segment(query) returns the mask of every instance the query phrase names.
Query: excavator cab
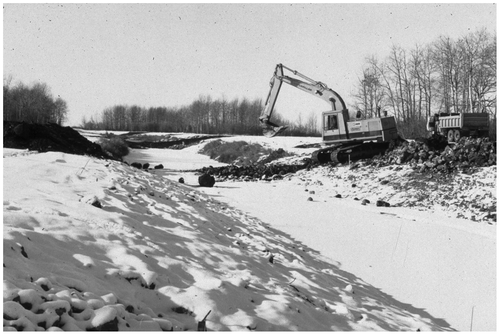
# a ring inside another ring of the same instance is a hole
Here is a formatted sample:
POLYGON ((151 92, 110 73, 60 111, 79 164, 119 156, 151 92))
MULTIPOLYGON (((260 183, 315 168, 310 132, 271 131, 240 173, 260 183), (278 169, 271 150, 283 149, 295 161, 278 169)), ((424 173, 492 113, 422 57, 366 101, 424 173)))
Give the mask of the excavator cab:
POLYGON ((347 139, 346 132, 346 122, 349 121, 348 109, 337 111, 328 111, 322 113, 323 117, 323 143, 332 143, 336 141, 343 140, 347 139))

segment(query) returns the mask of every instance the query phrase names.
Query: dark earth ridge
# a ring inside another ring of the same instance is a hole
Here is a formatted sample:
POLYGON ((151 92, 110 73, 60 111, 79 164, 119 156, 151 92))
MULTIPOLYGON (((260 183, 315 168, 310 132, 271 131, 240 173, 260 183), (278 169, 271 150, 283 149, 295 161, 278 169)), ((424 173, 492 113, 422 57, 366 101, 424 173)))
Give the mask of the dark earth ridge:
POLYGON ((110 156, 96 143, 91 142, 83 136, 76 130, 71 127, 64 127, 54 123, 40 124, 11 121, 3 121, 3 134, 4 148, 25 149, 42 152, 55 151, 79 155, 88 155, 98 158, 115 160, 110 156))

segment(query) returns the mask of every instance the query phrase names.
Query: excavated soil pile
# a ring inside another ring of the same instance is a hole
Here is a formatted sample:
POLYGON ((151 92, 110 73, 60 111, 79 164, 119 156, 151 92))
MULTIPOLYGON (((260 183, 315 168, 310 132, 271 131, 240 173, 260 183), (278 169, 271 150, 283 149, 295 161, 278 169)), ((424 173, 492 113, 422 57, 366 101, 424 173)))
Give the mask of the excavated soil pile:
POLYGON ((476 168, 496 165, 496 142, 492 141, 488 138, 479 138, 463 137, 456 143, 448 143, 444 137, 440 136, 434 136, 426 139, 404 142, 382 156, 374 158, 372 162, 379 166, 408 164, 416 168, 420 172, 437 172, 450 173, 458 171, 463 172, 474 171, 476 168))
POLYGON ((152 135, 139 132, 129 132, 118 136, 124 139, 127 144, 130 148, 139 149, 156 148, 181 150, 188 147, 199 144, 202 141, 209 139, 224 137, 223 135, 198 135, 191 138, 178 138, 172 135, 152 135))
POLYGON ((63 127, 54 123, 44 124, 34 124, 22 122, 4 121, 4 135, 3 139, 5 148, 23 149, 27 149, 40 152, 55 151, 80 155, 87 155, 99 158, 110 159, 114 159, 106 154, 99 145, 88 140, 71 127, 63 127))

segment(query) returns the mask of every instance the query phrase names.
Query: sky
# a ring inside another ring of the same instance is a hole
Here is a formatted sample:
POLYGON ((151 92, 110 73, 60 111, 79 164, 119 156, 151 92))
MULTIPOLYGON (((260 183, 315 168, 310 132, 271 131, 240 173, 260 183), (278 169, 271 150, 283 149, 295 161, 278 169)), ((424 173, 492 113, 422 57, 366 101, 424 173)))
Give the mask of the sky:
MULTIPOLYGON (((68 126, 80 125, 83 117, 97 116, 106 108, 119 104, 149 107, 178 107, 188 105, 202 95, 215 99, 266 99, 276 64, 280 63, 328 86, 340 94, 349 106, 366 57, 374 55, 381 59, 386 57, 394 44, 408 49, 435 41, 440 36, 458 38, 482 28, 491 33, 496 33, 496 2, 479 4, 441 3, 400 4, 280 3, 275 4, 209 3, 95 4, 81 3, 65 4, 3 4, 3 79, 12 78, 11 86, 20 82, 30 85, 39 81, 48 85, 54 98, 60 97, 68 103, 68 126)), ((328 104, 291 86, 283 85, 275 109, 287 119, 294 120, 328 110, 328 104)))

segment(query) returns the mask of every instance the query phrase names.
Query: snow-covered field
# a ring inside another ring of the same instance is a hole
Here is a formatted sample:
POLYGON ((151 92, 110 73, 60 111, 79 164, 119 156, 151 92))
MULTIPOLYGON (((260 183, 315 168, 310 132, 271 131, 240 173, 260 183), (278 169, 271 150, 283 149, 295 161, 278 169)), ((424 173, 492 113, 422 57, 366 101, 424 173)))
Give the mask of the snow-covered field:
MULTIPOLYGON (((198 188, 196 173, 178 171, 220 164, 196 153, 202 144, 181 150, 157 149, 133 150, 125 161, 165 165, 165 170, 141 171, 121 163, 59 153, 34 153, 4 148, 4 329, 45 329, 196 330, 205 316, 208 330, 422 330, 496 330, 496 224, 458 219, 440 207, 425 208, 377 207, 373 203, 385 192, 379 183, 380 178, 396 178, 406 172, 382 170, 370 177, 371 171, 360 169, 359 174, 368 174, 353 189, 349 168, 337 168, 334 175, 321 169, 300 172, 281 181, 265 182, 219 182, 212 188, 198 188), (372 201, 364 207, 354 196, 372 201), (185 179, 185 184, 177 183, 180 176, 185 179)), ((488 189, 496 180, 496 167, 483 170, 481 178, 487 181, 484 192, 496 203, 496 193, 488 189)), ((279 138, 267 144, 292 150, 297 139, 279 138)), ((246 137, 247 141, 269 141, 262 138, 246 137)))

